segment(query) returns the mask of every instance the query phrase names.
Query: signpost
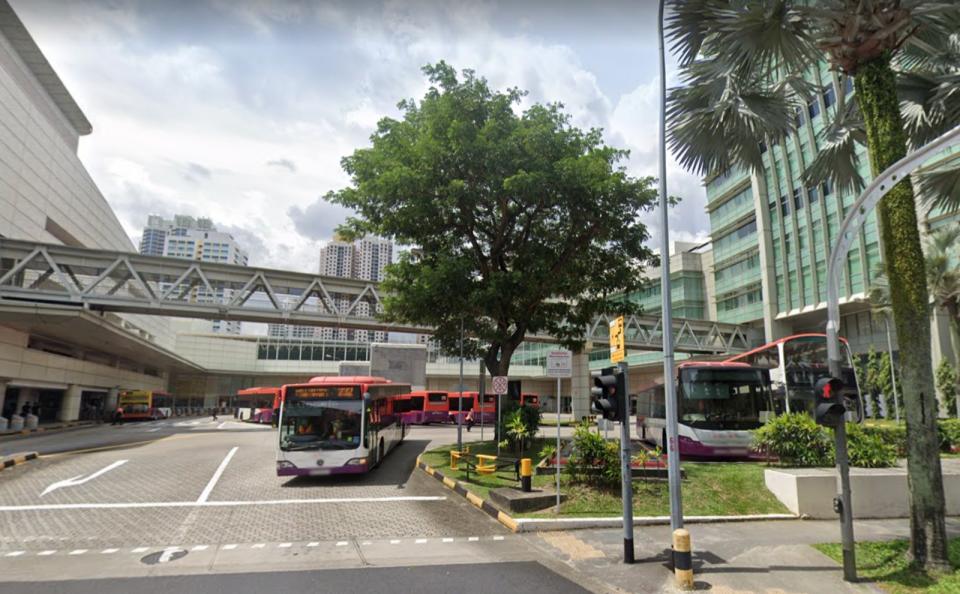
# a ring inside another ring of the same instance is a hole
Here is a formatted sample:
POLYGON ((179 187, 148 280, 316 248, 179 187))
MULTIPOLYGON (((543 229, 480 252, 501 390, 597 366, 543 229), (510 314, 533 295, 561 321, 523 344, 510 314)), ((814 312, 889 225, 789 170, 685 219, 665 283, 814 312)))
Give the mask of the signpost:
POLYGON ((557 411, 556 410, 557 429, 555 458, 556 470, 556 512, 560 513, 561 497, 560 478, 561 472, 561 378, 571 378, 572 372, 572 353, 568 351, 550 351, 547 357, 547 377, 557 377, 556 401, 557 411))
POLYGON ((625 357, 624 320, 624 316, 620 316, 609 322, 610 359, 614 363, 622 362, 625 357))
POLYGON ((501 423, 501 396, 507 393, 509 381, 507 376, 494 376, 492 381, 494 393, 497 395, 497 426, 495 432, 495 438, 497 441, 497 456, 500 456, 500 443, 501 439, 499 434, 501 423))

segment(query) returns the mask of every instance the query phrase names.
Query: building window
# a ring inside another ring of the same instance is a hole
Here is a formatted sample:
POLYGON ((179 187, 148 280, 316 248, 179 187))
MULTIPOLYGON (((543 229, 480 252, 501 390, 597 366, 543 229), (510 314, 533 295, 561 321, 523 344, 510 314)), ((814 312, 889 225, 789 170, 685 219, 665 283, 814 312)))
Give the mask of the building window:
POLYGON ((854 88, 853 78, 850 76, 845 76, 844 82, 845 94, 848 95, 853 92, 854 88))
POLYGON ((797 128, 802 127, 804 123, 803 112, 801 108, 797 108, 795 114, 795 124, 797 128))
POLYGON ((835 91, 832 84, 828 84, 823 93, 824 108, 828 108, 836 103, 836 99, 835 91))
POLYGON ((807 109, 810 120, 812 120, 818 116, 820 112, 820 108, 819 103, 815 97, 810 103, 808 103, 807 109))
POLYGON ((793 199, 794 207, 795 211, 801 211, 804 207, 801 193, 799 189, 794 189, 793 194, 793 199))
POLYGON ((811 205, 816 203, 819 199, 819 193, 817 187, 811 187, 807 189, 808 195, 808 199, 811 205))
POLYGON ((785 196, 781 196, 780 199, 781 213, 784 217, 788 216, 790 212, 789 205, 789 199, 785 196))
POLYGON ((832 193, 833 189, 833 185, 831 180, 826 180, 823 184, 823 193, 824 197, 828 196, 832 193))

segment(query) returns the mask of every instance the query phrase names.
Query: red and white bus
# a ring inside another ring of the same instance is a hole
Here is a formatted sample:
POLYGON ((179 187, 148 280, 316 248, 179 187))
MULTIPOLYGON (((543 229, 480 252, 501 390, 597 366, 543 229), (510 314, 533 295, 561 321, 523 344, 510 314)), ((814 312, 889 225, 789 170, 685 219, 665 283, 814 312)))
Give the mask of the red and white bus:
POLYGON ((275 413, 279 411, 281 389, 277 387, 253 387, 245 389, 238 390, 234 404, 243 420, 264 424, 269 424, 273 422, 275 413))
MULTIPOLYGON (((812 415, 815 407, 814 387, 817 380, 829 375, 827 354, 826 335, 810 333, 790 336, 776 340, 750 351, 727 358, 728 362, 739 362, 769 370, 776 414, 805 411, 812 415)), ((848 420, 859 421, 863 418, 863 399, 860 391, 850 350, 846 340, 841 338, 841 353, 844 359, 842 373, 845 388, 844 395, 849 409, 848 420)))
POLYGON ((383 458, 404 439, 405 429, 401 415, 402 397, 410 392, 409 385, 393 383, 383 377, 361 376, 321 376, 302 384, 286 385, 281 388, 277 476, 312 476, 351 473, 363 473, 379 465, 383 458))
MULTIPOLYGON (((685 361, 676 366, 676 391, 678 407, 678 451, 681 456, 704 458, 739 458, 752 456, 753 430, 759 428, 773 413, 774 404, 769 385, 769 371, 738 362, 705 362, 685 361)), ((637 429, 641 438, 650 441, 667 450, 664 379, 660 378, 637 389, 637 429)))
POLYGON ((450 421, 449 397, 450 393, 441 391, 414 391, 404 396, 400 405, 403 411, 404 424, 417 424, 426 425, 432 423, 446 423, 450 421))
POLYGON ((144 390, 121 391, 118 397, 118 407, 122 408, 124 413, 123 420, 156 420, 171 417, 173 402, 173 396, 164 392, 144 390))

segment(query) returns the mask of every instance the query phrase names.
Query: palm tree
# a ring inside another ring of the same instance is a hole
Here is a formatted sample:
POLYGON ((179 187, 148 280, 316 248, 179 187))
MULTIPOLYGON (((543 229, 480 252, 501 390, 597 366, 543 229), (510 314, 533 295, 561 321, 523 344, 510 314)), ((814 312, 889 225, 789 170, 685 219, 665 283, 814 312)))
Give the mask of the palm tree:
MULTIPOLYGON (((803 174, 809 183, 828 181, 849 192, 865 185, 856 168, 856 148, 866 147, 873 174, 878 175, 908 152, 960 123, 960 72, 957 68, 960 5, 954 2, 911 0, 672 0, 667 33, 680 62, 684 85, 671 90, 668 107, 670 145, 682 166, 703 175, 723 171, 734 164, 759 173, 763 168, 761 141, 778 140, 796 129, 795 115, 817 89, 802 76, 825 59, 840 73, 843 90, 847 77, 853 77, 855 93, 851 101, 840 91, 835 111, 821 134, 819 155, 803 174)), ((885 251, 885 267, 890 283, 890 297, 900 346, 907 430, 911 435, 907 451, 911 501, 911 555, 915 563, 935 571, 948 569, 944 495, 938 448, 928 312, 929 299, 912 182, 904 179, 887 194, 878 208, 880 235, 885 251)), ((960 159, 946 159, 924 179, 924 194, 935 196, 939 208, 960 207, 960 193, 936 194, 959 178, 960 159)))
POLYGON ((942 309, 947 315, 950 327, 951 349, 957 362, 960 362, 960 225, 942 229, 930 235, 926 247, 926 270, 928 285, 934 305, 942 309))

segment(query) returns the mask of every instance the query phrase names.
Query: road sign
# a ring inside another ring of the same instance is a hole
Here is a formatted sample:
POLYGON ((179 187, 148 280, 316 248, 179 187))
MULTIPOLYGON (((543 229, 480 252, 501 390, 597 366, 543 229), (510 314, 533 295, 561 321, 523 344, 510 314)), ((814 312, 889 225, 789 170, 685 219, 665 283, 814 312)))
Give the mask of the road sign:
POLYGON ((548 353, 546 372, 548 377, 567 378, 571 377, 572 373, 572 353, 569 351, 552 351, 548 353))
POLYGON ((492 383, 494 393, 498 395, 504 395, 508 393, 508 376, 494 376, 492 383))
POLYGON ((609 322, 610 358, 612 362, 617 363, 621 361, 625 358, 624 322, 623 316, 620 316, 609 322))

